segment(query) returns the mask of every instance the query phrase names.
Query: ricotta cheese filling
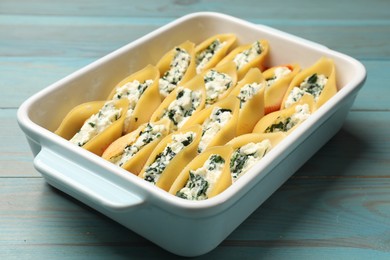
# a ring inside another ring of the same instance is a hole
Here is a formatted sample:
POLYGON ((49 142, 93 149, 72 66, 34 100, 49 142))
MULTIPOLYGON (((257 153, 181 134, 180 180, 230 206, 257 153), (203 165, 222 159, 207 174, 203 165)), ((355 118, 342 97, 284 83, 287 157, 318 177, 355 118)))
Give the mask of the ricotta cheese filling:
POLYGON ((229 109, 224 109, 217 107, 215 107, 212 112, 209 118, 206 119, 202 125, 202 136, 199 144, 198 151, 200 153, 204 151, 207 146, 212 140, 215 136, 220 130, 232 117, 232 111, 229 109))
POLYGON ((81 147, 93 138, 105 130, 114 122, 120 118, 121 113, 122 109, 115 108, 114 101, 107 101, 103 106, 99 111, 99 112, 93 115, 87 119, 81 128, 69 141, 81 147))
POLYGON ((167 132, 166 126, 158 124, 148 123, 144 129, 140 132, 138 136, 134 141, 134 142, 126 146, 122 153, 116 157, 110 158, 110 161, 119 166, 122 166, 135 155, 145 146, 160 137, 161 137, 164 132, 167 132))
POLYGON ((223 168, 225 164, 225 160, 221 156, 217 154, 212 154, 206 161, 203 166, 195 170, 191 170, 189 173, 189 178, 187 182, 183 188, 176 193, 176 196, 180 197, 184 199, 193 200, 203 200, 208 198, 210 192, 218 180, 222 172, 223 168))
POLYGON ((177 93, 176 99, 170 104, 161 117, 166 117, 170 119, 173 124, 173 130, 176 130, 184 125, 184 124, 199 106, 201 102, 202 95, 201 91, 194 91, 190 89, 179 87, 177 93))
POLYGON ((282 78, 286 76, 292 72, 288 67, 284 67, 284 66, 282 67, 277 67, 274 71, 274 76, 270 78, 266 79, 266 86, 269 87, 282 78))
POLYGON ((309 117, 311 113, 308 105, 306 104, 302 104, 304 105, 297 105, 295 108, 295 113, 293 114, 289 117, 284 118, 280 117, 277 118, 273 124, 266 128, 265 133, 278 132, 286 132, 288 131, 295 126, 304 121, 309 117))
POLYGON ((195 58, 196 64, 197 65, 196 70, 198 74, 202 71, 204 67, 213 57, 226 43, 227 42, 222 42, 218 39, 216 39, 206 48, 198 53, 197 53, 195 58))
POLYGON ((244 66, 261 54, 263 50, 263 48, 260 43, 259 41, 255 41, 251 46, 250 48, 236 55, 233 60, 235 62, 237 70, 239 70, 244 66))
POLYGON ((116 91, 113 97, 113 100, 128 99, 129 103, 128 109, 126 113, 126 117, 124 123, 124 129, 128 129, 130 122, 130 118, 134 111, 136 105, 140 98, 147 88, 153 84, 153 80, 149 79, 142 83, 137 80, 132 81, 127 83, 120 87, 116 89, 116 91))
POLYGON ((301 97, 305 94, 309 94, 313 96, 315 101, 317 102, 319 97, 321 94, 326 84, 328 79, 325 75, 321 74, 314 73, 306 78, 299 86, 294 87, 290 93, 289 94, 285 102, 285 108, 287 108, 301 99, 301 97))
POLYGON ((258 143, 251 142, 235 150, 231 156, 230 169, 232 177, 232 182, 235 182, 239 178, 245 173, 268 152, 272 148, 271 143, 269 139, 266 139, 258 143))
POLYGON ((157 155, 155 161, 146 168, 143 178, 148 181, 154 184, 158 181, 162 173, 173 158, 188 145, 191 144, 196 137, 196 133, 192 132, 188 132, 183 134, 176 134, 172 136, 172 142, 168 143, 164 150, 157 155))
POLYGON ((262 88, 262 84, 260 83, 252 82, 254 83, 247 84, 243 86, 240 90, 238 97, 240 100, 240 108, 242 108, 245 104, 248 101, 253 98, 253 96, 257 94, 260 90, 262 88))
POLYGON ((205 74, 204 79, 206 91, 206 105, 210 105, 213 104, 218 101, 221 96, 231 87, 233 83, 232 79, 228 74, 219 72, 214 70, 211 70, 205 74))
POLYGON ((171 62, 170 67, 159 80, 159 86, 160 94, 165 97, 176 87, 183 77, 189 66, 191 58, 190 54, 185 50, 181 48, 177 47, 175 50, 174 58, 171 62))

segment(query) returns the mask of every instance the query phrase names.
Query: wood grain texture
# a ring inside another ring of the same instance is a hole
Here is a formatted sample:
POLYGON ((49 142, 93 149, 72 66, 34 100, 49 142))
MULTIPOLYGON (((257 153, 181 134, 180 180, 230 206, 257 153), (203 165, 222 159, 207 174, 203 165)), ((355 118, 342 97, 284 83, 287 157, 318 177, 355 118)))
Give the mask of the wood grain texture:
POLYGON ((367 4, 367 1, 359 0, 351 2, 334 0, 315 2, 309 0, 289 1, 287 2, 267 0, 262 1, 252 0, 247 0, 243 2, 237 1, 218 1, 196 0, 151 0, 140 2, 121 0, 103 0, 99 1, 87 0, 81 1, 73 0, 64 2, 59 0, 52 1, 48 0, 41 0, 33 2, 26 0, 12 1, 14 0, 4 0, 0 2, 0 14, 44 15, 69 16, 116 16, 139 17, 175 17, 183 15, 187 13, 201 11, 219 11, 248 19, 260 17, 269 18, 300 20, 312 19, 319 20, 329 20, 333 19, 342 20, 354 19, 359 21, 363 18, 368 19, 389 19, 388 6, 388 2, 380 0, 374 0, 367 4))
POLYGON ((360 60, 366 66, 368 77, 365 85, 360 92, 341 130, 259 208, 213 251, 199 258, 206 259, 390 259, 390 94, 388 69, 390 65, 390 2, 381 0, 329 1, 296 0, 292 1, 251 0, 239 1, 171 0, 130 1, 122 0, 35 0, 0 0, 0 250, 0 259, 145 259, 178 258, 67 195, 49 186, 34 169, 32 155, 24 136, 16 121, 17 108, 25 99, 54 82, 114 50, 185 14, 201 11, 218 11, 260 24, 264 24, 319 43, 360 60))
MULTIPOLYGON (((314 255, 320 257, 328 253, 342 252, 341 256, 348 253, 374 257, 384 256, 390 252, 390 245, 388 239, 390 235, 390 201, 383 200, 383 196, 390 196, 390 179, 347 179, 298 180, 292 179, 287 182, 277 191, 215 250, 204 256, 205 259, 229 256, 235 258, 246 255, 256 259, 271 256, 287 257, 292 255, 299 257, 314 255)), ((41 178, 20 178, 14 179, 0 178, 1 196, 4 203, 0 204, 0 250, 0 256, 11 257, 36 257, 46 259, 57 256, 76 257, 91 257, 117 259, 124 257, 130 258, 143 256, 148 257, 172 257, 172 255, 160 249, 151 243, 70 197, 50 187, 41 178)))

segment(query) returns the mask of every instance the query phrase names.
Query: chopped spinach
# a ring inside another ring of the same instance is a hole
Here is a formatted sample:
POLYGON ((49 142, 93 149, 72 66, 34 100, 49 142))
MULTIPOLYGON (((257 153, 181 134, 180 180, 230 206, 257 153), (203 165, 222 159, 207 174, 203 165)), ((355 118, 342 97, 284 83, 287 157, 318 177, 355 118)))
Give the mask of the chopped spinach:
MULTIPOLYGON (((158 177, 165 169, 170 161, 175 157, 177 153, 174 152, 171 147, 172 143, 166 146, 164 150, 157 155, 154 162, 147 167, 145 171, 145 180, 153 183, 157 183, 158 177)), ((183 146, 183 148, 188 145, 192 142, 192 134, 189 134, 186 139, 182 142, 183 146)))
POLYGON ((191 142, 192 144, 193 138, 193 136, 191 135, 189 135, 186 140, 185 140, 181 143, 185 146, 188 146, 191 142))
POLYGON ((318 78, 316 73, 315 73, 309 77, 307 81, 307 82, 311 84, 315 84, 317 82, 317 78, 318 78))
POLYGON ((197 192, 196 192, 194 197, 188 197, 186 193, 181 190, 176 193, 176 197, 177 196, 184 199, 192 199, 196 200, 200 198, 201 197, 207 198, 207 194, 206 193, 209 187, 209 183, 200 175, 196 174, 194 174, 191 170, 189 174, 189 179, 186 184, 184 188, 192 189, 196 189, 197 192))
POLYGON ((229 109, 225 109, 221 108, 222 109, 218 109, 215 114, 218 115, 219 115, 225 112, 231 112, 233 111, 229 109))
POLYGON ((202 62, 202 60, 208 56, 208 54, 211 54, 210 59, 215 53, 217 49, 217 48, 221 43, 219 39, 216 39, 206 48, 202 51, 196 55, 196 63, 198 64, 202 62))
POLYGON ((210 158, 209 160, 210 160, 209 166, 208 166, 207 170, 212 171, 216 169, 218 164, 222 164, 226 161, 219 155, 217 155, 213 154, 210 158))
POLYGON ((280 121, 271 125, 266 128, 264 132, 266 133, 279 132, 287 132, 289 130, 288 126, 291 120, 290 116, 283 121, 280 121))
POLYGON ((181 99, 179 98, 183 97, 184 93, 184 90, 183 90, 179 92, 178 93, 176 99, 181 99))
POLYGON ((244 167, 248 159, 248 157, 252 155, 253 156, 254 154, 249 155, 243 154, 239 151, 241 150, 239 149, 236 151, 235 151, 231 159, 230 165, 230 169, 232 173, 236 174, 237 176, 240 174, 244 167))

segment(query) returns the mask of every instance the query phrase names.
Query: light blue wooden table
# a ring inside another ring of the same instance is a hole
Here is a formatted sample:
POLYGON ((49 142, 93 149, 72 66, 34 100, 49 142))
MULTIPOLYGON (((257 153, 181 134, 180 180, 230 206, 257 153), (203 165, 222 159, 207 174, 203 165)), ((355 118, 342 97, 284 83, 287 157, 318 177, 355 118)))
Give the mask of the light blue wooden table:
POLYGON ((69 258, 112 259, 157 258, 173 256, 132 232, 68 196, 50 187, 33 168, 32 157, 26 141, 16 122, 16 112, 19 105, 32 94, 81 67, 168 22, 187 13, 198 11, 218 11, 263 24, 315 41, 359 59, 367 68, 368 78, 353 107, 341 131, 332 139, 216 249, 203 257, 217 259, 235 258, 246 259, 390 259, 390 10, 390 2, 385 0, 311 1, 307 0, 291 1, 199 1, 195 0, 175 1, 76 0, 60 1, 0 0, 0 231, 0 259, 56 259, 69 258))

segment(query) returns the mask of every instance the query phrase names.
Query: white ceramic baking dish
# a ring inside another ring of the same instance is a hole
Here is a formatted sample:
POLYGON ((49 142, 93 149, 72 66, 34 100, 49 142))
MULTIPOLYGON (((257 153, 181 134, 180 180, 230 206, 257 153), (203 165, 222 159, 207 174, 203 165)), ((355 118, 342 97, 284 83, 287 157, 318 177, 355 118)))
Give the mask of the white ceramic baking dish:
POLYGON ((220 243, 276 190, 303 164, 340 129, 353 102, 366 77, 365 68, 355 59, 329 49, 323 46, 262 25, 257 25, 222 14, 205 12, 190 14, 168 24, 100 59, 37 93, 22 104, 18 111, 18 119, 20 126, 25 133, 35 158, 34 165, 49 184, 67 193, 169 251, 184 256, 197 256, 210 251, 220 243), (339 92, 272 150, 246 174, 221 194, 204 201, 187 201, 173 196, 93 154, 74 145, 53 133, 69 110, 82 102, 104 99, 113 86, 127 75, 149 64, 155 64, 160 57, 173 46, 187 40, 197 43, 217 33, 236 33, 240 43, 249 43, 259 39, 268 39, 271 49, 267 65, 277 65, 297 62, 304 68, 312 64, 322 56, 330 57, 335 61, 339 92))

